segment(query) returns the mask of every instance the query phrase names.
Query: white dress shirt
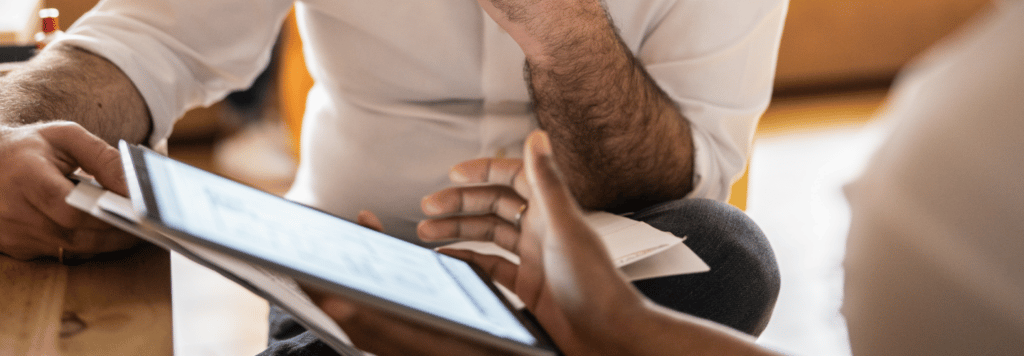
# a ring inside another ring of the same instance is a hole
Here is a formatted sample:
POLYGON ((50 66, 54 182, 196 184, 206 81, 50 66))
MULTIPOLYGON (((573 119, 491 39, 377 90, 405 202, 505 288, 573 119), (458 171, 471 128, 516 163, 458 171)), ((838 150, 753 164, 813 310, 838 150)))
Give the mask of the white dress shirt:
POLYGON ((876 154, 863 176, 847 189, 853 215, 845 265, 847 273, 843 312, 848 321, 852 349, 855 355, 1008 355, 1024 353, 1024 194, 1024 2, 1006 2, 964 32, 953 37, 908 68, 896 87, 887 114, 897 125, 892 136, 876 154))
MULTIPOLYGON (((307 66, 316 83, 309 93, 303 127, 300 169, 288 198, 352 219, 361 208, 377 212, 389 232, 408 238, 414 237, 414 224, 423 217, 418 204, 423 196, 449 185, 447 174, 453 164, 506 151, 511 158, 520 156, 524 138, 536 125, 523 75, 524 55, 516 44, 473 0, 375 1, 308 0, 295 3, 307 66)), ((757 120, 769 103, 779 42, 788 2, 784 0, 606 0, 607 6, 623 40, 692 124, 695 149, 695 189, 691 196, 726 200, 731 183, 744 168, 757 120)), ((151 143, 156 145, 166 139, 174 123, 187 109, 216 102, 230 91, 247 87, 267 62, 280 25, 293 3, 289 0, 239 1, 107 0, 79 20, 61 40, 106 57, 127 73, 145 98, 155 123, 151 143)))

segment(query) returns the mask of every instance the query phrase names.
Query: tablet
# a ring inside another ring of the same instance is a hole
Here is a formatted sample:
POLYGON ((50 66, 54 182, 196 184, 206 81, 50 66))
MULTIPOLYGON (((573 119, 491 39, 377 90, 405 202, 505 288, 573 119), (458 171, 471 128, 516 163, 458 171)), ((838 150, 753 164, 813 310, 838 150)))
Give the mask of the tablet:
POLYGON ((121 141, 120 149, 131 200, 136 214, 143 225, 159 232, 216 250, 269 270, 282 273, 299 281, 396 315, 400 317, 484 344, 517 353, 531 355, 556 355, 555 348, 541 328, 521 310, 514 309, 483 272, 466 262, 373 230, 317 210, 244 185, 174 160, 145 148, 121 141))

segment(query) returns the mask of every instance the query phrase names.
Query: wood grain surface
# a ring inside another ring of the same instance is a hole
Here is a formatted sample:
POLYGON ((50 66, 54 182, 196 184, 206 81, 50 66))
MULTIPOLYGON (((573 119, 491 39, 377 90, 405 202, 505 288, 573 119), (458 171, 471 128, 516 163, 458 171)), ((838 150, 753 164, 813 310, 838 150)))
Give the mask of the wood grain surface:
POLYGON ((0 255, 0 355, 173 355, 169 253, 149 244, 116 257, 69 266, 52 261, 19 261, 0 255))

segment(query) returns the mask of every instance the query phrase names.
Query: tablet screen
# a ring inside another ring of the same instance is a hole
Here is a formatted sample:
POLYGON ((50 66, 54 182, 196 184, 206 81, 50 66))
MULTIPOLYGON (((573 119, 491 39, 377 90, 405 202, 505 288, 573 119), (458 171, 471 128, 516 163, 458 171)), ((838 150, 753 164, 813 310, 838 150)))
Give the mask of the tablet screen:
POLYGON ((385 235, 311 208, 300 205, 173 160, 147 150, 135 150, 143 153, 153 203, 147 202, 147 217, 175 231, 179 231, 226 251, 255 257, 321 282, 336 285, 467 326, 492 335, 527 345, 535 345, 539 342, 467 263, 399 239, 385 235))

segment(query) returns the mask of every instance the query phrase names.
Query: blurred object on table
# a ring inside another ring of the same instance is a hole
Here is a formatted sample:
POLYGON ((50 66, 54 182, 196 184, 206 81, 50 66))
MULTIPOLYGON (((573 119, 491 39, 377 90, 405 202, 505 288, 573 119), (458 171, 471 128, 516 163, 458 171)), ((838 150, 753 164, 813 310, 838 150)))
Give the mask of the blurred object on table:
POLYGON ((38 12, 41 25, 40 31, 36 32, 34 36, 34 41, 40 50, 57 39, 65 32, 60 28, 59 15, 59 10, 52 8, 44 8, 38 12))
MULTIPOLYGON (((38 14, 43 5, 41 0, 0 0, 0 63, 26 61, 34 55, 36 48, 34 36, 41 28, 41 24, 38 14)), ((0 76, 5 72, 0 68, 0 76)))
POLYGON ((34 35, 41 27, 38 14, 42 6, 42 0, 0 0, 0 45, 4 46, 19 45, 30 45, 34 43, 34 35))

